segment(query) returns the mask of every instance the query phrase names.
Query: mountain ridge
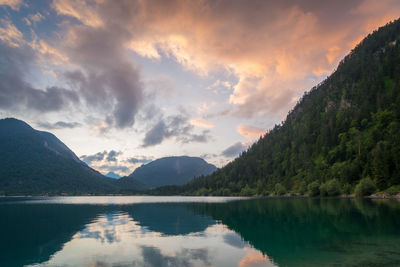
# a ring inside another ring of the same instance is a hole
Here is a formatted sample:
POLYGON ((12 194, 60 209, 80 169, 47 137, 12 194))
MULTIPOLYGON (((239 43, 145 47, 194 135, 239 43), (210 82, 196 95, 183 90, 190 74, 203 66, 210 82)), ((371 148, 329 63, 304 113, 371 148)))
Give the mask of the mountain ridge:
POLYGON ((135 189, 136 183, 132 181, 128 183, 124 183, 124 188, 121 188, 119 180, 106 177, 83 162, 61 141, 54 135, 48 132, 40 131, 36 130, 25 122, 14 118, 0 119, 0 161, 2 165, 0 169, 0 193, 11 194, 58 194, 64 192, 73 194, 102 193, 118 193, 121 189, 135 189))
POLYGON ((133 178, 151 188, 153 188, 168 185, 182 185, 194 178, 203 175, 209 175, 217 169, 214 165, 208 163, 203 159, 199 157, 179 156, 172 156, 170 157, 163 157, 138 167, 133 173, 128 176, 129 179, 133 178))
POLYGON ((316 195, 335 195, 340 193, 349 194, 370 186, 369 191, 395 190, 400 184, 400 103, 400 39, 400 20, 396 20, 370 34, 357 45, 340 63, 337 68, 328 78, 304 94, 293 109, 289 112, 284 122, 276 126, 233 161, 209 176, 196 179, 181 187, 170 187, 158 189, 155 193, 160 194, 176 193, 194 195, 246 195, 283 194, 287 192, 316 195))

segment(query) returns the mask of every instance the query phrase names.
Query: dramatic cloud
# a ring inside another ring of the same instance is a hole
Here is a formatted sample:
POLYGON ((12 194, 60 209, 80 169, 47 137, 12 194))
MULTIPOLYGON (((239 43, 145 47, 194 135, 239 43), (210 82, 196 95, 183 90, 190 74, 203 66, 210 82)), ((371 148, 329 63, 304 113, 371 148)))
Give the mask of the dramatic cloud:
POLYGON ((35 67, 35 53, 28 47, 17 47, 5 45, 0 41, 0 61, 5 68, 0 68, 0 108, 9 110, 16 109, 22 109, 33 110, 42 112, 53 111, 58 111, 68 107, 79 102, 79 98, 76 92, 58 87, 49 87, 45 89, 38 89, 33 87, 32 85, 25 81, 26 76, 30 73, 30 68, 35 67))
MULTIPOLYGON (((58 14, 63 15, 81 20, 83 24, 67 23, 60 31, 59 38, 52 39, 52 46, 45 40, 39 38, 33 30, 31 34, 32 41, 25 40, 23 34, 10 20, 0 19, 1 62, 8 68, 1 69, 0 100, 0 108, 22 107, 42 111, 57 111, 63 108, 70 102, 83 101, 88 109, 104 115, 104 121, 111 127, 123 128, 130 127, 134 124, 135 116, 144 100, 144 96, 139 72, 129 57, 128 50, 124 45, 132 39, 132 33, 128 30, 130 26, 113 22, 116 18, 102 16, 91 9, 96 2, 87 3, 83 1, 54 1, 52 6, 58 14), (63 79, 65 83, 69 85, 72 90, 51 86, 45 89, 36 89, 25 78, 26 74, 38 69, 63 79), (55 71, 54 65, 63 65, 62 70, 55 71), (27 54, 25 58, 21 59, 23 53, 27 54), (60 72, 65 72, 61 78, 60 72)), ((41 12, 25 16, 25 23, 29 26, 40 21, 44 18, 41 12)), ((17 9, 19 3, 15 1, 1 2, 17 9)))
MULTIPOLYGON (((226 70, 234 74, 239 81, 235 84, 216 82, 216 86, 234 87, 229 100, 236 108, 234 115, 248 117, 269 114, 282 116, 295 102, 300 94, 322 76, 329 74, 344 55, 366 34, 389 20, 397 18, 400 11, 400 2, 393 0, 374 1, 366 0, 323 2, 307 0, 297 2, 289 1, 254 1, 250 3, 237 0, 231 1, 163 1, 159 0, 147 1, 121 1, 117 2, 104 0, 97 5, 93 3, 72 5, 67 1, 56 1, 56 10, 61 14, 72 16, 88 26, 99 26, 116 29, 119 40, 125 43, 125 47, 134 51, 140 56, 156 59, 166 56, 174 59, 183 66, 201 75, 216 71, 226 70)), ((105 32, 103 41, 109 39, 109 33, 105 32)))
POLYGON ((240 124, 239 126, 238 124, 237 130, 241 135, 248 139, 251 139, 258 138, 264 134, 265 134, 265 130, 263 130, 263 129, 251 126, 240 124))
POLYGON ((39 127, 50 130, 57 129, 71 128, 75 128, 81 126, 81 124, 76 122, 69 122, 59 121, 54 123, 44 122, 38 122, 37 125, 39 127))
MULTIPOLYGON (((87 161, 97 165, 118 165, 121 161, 130 166, 146 160, 136 157, 139 162, 130 162, 118 154, 120 150, 127 151, 136 147, 139 154, 145 154, 152 146, 164 143, 153 155, 167 154, 168 141, 183 145, 175 147, 183 153, 216 153, 212 140, 234 143, 237 136, 235 129, 250 142, 263 133, 256 125, 271 125, 281 121, 303 93, 322 80, 334 70, 340 60, 367 34, 399 16, 400 4, 399 0, 340 0, 336 1, 292 0, 271 1, 213 0, 149 0, 143 1, 115 0, 63 0, 43 1, 0 0, 0 11, 4 15, 0 19, 0 108, 1 115, 22 117, 31 121, 40 113, 44 121, 50 118, 55 122, 40 126, 48 129, 78 127, 78 125, 56 124, 67 119, 87 123, 89 127, 81 127, 79 131, 97 131, 101 134, 91 142, 103 142, 106 133, 114 134, 117 139, 129 140, 103 155, 88 155, 87 161), (192 142, 208 143, 200 147, 192 142)), ((225 161, 245 150, 246 144, 236 143, 215 157, 215 161, 225 161)), ((80 155, 92 150, 87 142, 74 137, 66 142, 76 142, 80 155)))
POLYGON ((204 130, 199 134, 193 133, 194 127, 190 123, 187 117, 182 116, 178 115, 179 116, 171 116, 163 118, 159 121, 146 133, 142 146, 145 147, 153 146, 162 143, 166 139, 173 137, 179 142, 185 143, 196 142, 207 142, 210 138, 208 130, 204 130))
POLYGON ((222 155, 229 158, 235 157, 239 155, 239 154, 247 149, 248 145, 240 142, 238 142, 236 143, 222 151, 221 155, 222 155))
POLYGON ((107 110, 107 124, 120 128, 125 128, 133 125, 135 116, 143 99, 142 87, 138 70, 132 64, 127 58, 123 45, 128 38, 127 34, 124 29, 112 26, 112 22, 109 27, 95 28, 83 26, 77 26, 70 30, 64 48, 71 62, 80 65, 84 71, 77 70, 72 72, 66 72, 65 75, 67 82, 80 91, 86 102, 91 107, 97 108, 99 112, 107 110))

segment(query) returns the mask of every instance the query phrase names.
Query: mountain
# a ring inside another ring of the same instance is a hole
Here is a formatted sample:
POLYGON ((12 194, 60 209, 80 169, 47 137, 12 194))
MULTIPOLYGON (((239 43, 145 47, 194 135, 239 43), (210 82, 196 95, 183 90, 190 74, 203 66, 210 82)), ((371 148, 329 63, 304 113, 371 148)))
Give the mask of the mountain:
POLYGON ((211 174, 213 172, 217 169, 214 165, 207 163, 204 159, 196 157, 181 156, 177 157, 167 157, 158 159, 142 166, 138 168, 130 175, 125 179, 134 179, 142 183, 148 187, 153 188, 168 185, 182 185, 194 178, 199 176, 211 174))
POLYGON ((165 188, 157 193, 168 193, 226 195, 247 195, 292 192, 304 193, 308 191, 313 195, 333 195, 341 193, 350 193, 364 188, 368 185, 371 191, 378 190, 398 191, 400 183, 400 20, 396 20, 369 35, 354 48, 340 63, 336 70, 328 78, 305 94, 281 124, 277 125, 237 158, 223 168, 204 178, 195 179, 183 187, 165 188))
POLYGON ((117 179, 121 178, 121 176, 111 171, 106 174, 105 175, 105 176, 110 178, 117 179))
MULTIPOLYGON (((1 164, 0 173, 0 193, 13 194, 26 194, 59 193, 63 192, 74 193, 94 193, 98 192, 107 193, 119 192, 120 186, 118 180, 105 177, 85 164, 63 143, 55 136, 50 133, 36 130, 23 121, 11 118, 0 119, 0 160, 1 164)), ((133 189, 133 182, 126 185, 128 189, 133 189)))

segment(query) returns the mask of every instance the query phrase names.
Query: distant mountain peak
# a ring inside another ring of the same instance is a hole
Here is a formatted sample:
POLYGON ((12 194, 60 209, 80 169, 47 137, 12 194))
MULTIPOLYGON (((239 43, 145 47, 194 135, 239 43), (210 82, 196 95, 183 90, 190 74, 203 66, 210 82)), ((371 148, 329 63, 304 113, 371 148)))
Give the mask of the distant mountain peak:
POLYGON ((121 176, 112 171, 111 171, 106 174, 105 175, 105 176, 110 178, 117 179, 121 178, 121 176))
POLYGON ((161 158, 148 163, 136 169, 129 177, 135 179, 151 188, 167 185, 182 185, 196 177, 204 175, 209 175, 217 169, 214 165, 208 163, 203 159, 199 157, 181 156, 170 156, 161 158))

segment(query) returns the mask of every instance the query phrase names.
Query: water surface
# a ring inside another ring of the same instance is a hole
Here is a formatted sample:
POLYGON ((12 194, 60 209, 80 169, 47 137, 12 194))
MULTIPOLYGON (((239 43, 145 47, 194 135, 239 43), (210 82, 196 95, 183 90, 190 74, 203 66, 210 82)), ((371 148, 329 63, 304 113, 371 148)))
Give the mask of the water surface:
POLYGON ((400 266, 400 201, 380 200, 289 198, 243 199, 217 197, 49 197, 45 198, 0 198, 0 266, 323 266, 400 266))

